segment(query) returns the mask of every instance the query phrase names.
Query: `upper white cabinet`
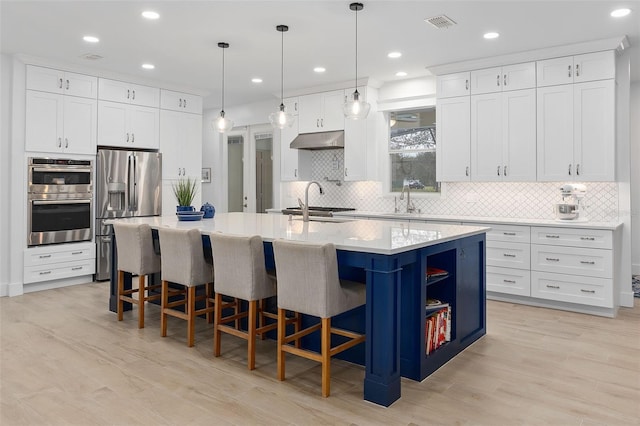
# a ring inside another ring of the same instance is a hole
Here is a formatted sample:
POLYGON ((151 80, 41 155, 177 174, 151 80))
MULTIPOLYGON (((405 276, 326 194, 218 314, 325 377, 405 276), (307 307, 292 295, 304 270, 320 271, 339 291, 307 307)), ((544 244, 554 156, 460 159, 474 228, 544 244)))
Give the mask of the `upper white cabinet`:
MULTIPOLYGON (((373 178, 372 173, 369 172, 369 164, 368 153, 374 149, 375 143, 373 139, 375 125, 376 115, 375 99, 370 99, 372 92, 366 87, 358 87, 358 91, 361 95, 361 99, 365 99, 372 106, 367 118, 358 120, 349 119, 345 119, 344 127, 345 131, 344 135, 345 139, 344 156, 344 181, 358 181, 369 180, 373 178)), ((346 97, 350 97, 354 90, 352 89, 347 89, 343 92, 346 97)))
POLYGON ((159 109, 136 105, 131 105, 115 102, 102 101, 98 101, 98 145, 130 148, 159 149, 159 109))
POLYGON ((95 99, 97 98, 98 80, 96 77, 53 69, 40 66, 26 65, 26 89, 33 90, 95 99))
POLYGON ((437 78, 437 86, 436 90, 438 99, 461 96, 470 94, 470 72, 463 72, 461 73, 451 74, 439 76, 437 78))
POLYGON ((158 108, 160 103, 160 89, 152 87, 119 81, 100 78, 98 85, 98 95, 100 100, 110 101, 158 108))
POLYGON ((438 142, 436 146, 437 161, 436 166, 436 178, 438 182, 469 181, 471 176, 470 163, 470 96, 461 96, 452 98, 438 99, 436 107, 436 115, 438 134, 438 142))
POLYGON ((615 181, 615 80, 603 80, 585 83, 545 87, 537 89, 537 161, 538 169, 537 176, 539 181, 559 181, 571 179, 583 181, 615 181))
POLYGON ((202 116, 198 114, 192 114, 166 110, 160 110, 160 149, 163 156, 162 175, 164 180, 173 180, 188 177, 200 181, 201 177, 202 157, 202 116))
POLYGON ((299 133, 311 133, 329 131, 344 130, 344 120, 343 106, 345 99, 344 90, 335 91, 306 95, 298 97, 298 109, 299 133))
POLYGON ((471 96, 471 181, 536 181, 536 93, 535 88, 501 93, 493 93, 471 96))
POLYGON ((292 126, 280 130, 280 155, 281 181, 286 181, 311 180, 311 152, 303 150, 295 149, 290 148, 290 143, 299 135, 298 97, 284 99, 285 111, 295 116, 295 120, 292 126))
POLYGON ((538 87, 542 87, 554 85, 610 79, 615 79, 615 52, 611 50, 580 55, 563 57, 545 60, 537 62, 537 83, 538 87))
POLYGON ((528 63, 524 63, 473 71, 470 74, 471 87, 470 90, 471 95, 490 93, 505 91, 527 89, 536 87, 536 65, 533 61, 528 63))
POLYGON ((202 114, 202 99, 200 96, 161 89, 160 94, 160 108, 162 109, 185 112, 189 113, 202 114))
POLYGON ((79 154, 95 154, 96 146, 97 100, 32 90, 26 90, 26 119, 25 150, 36 152, 61 152, 79 154))

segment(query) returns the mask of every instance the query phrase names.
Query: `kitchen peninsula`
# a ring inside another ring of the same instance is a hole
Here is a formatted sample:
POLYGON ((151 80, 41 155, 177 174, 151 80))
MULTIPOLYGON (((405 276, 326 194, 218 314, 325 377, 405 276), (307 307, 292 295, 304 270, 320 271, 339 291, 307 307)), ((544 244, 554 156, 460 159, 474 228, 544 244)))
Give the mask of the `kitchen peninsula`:
MULTIPOLYGON (((366 306, 364 310, 356 309, 342 320, 349 324, 362 327, 367 334, 364 353, 355 346, 347 360, 365 365, 364 399, 388 407, 401 396, 401 377, 422 380, 465 348, 485 334, 486 313, 485 306, 485 234, 490 228, 475 226, 444 225, 365 220, 325 219, 307 222, 282 215, 243 213, 217 214, 214 219, 191 222, 181 222, 171 216, 123 219, 132 223, 147 223, 154 229, 168 227, 180 229, 198 229, 205 235, 215 232, 246 236, 259 234, 265 242, 265 253, 268 266, 273 266, 272 241, 279 238, 316 243, 333 243, 337 248, 340 274, 365 281, 367 288, 366 306), (425 305, 428 297, 447 303, 451 309, 450 341, 427 355, 425 332, 426 322, 425 305), (435 277, 426 276, 427 267, 446 271, 446 275, 435 277)), ((112 274, 110 307, 114 307, 115 285, 112 274)))

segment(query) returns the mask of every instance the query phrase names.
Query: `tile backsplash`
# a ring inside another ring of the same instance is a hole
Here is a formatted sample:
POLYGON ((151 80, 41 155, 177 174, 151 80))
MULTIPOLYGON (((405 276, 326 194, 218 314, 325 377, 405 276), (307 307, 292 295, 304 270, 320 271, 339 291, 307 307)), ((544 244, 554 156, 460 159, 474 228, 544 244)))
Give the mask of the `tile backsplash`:
MULTIPOLYGON (((561 201, 559 186, 565 182, 453 182, 444 184, 444 191, 440 197, 428 198, 412 197, 415 207, 423 213, 438 215, 543 219, 554 219, 554 205, 561 201)), ((360 210, 382 212, 394 212, 394 196, 383 193, 383 183, 371 181, 355 182, 327 182, 326 179, 339 179, 343 166, 343 158, 342 151, 336 150, 314 152, 312 178, 322 183, 325 194, 321 196, 315 185, 309 189, 309 205, 344 207, 352 207, 360 210)), ((616 182, 585 182, 587 193, 584 200, 589 220, 599 222, 609 222, 618 220, 618 186, 616 182)), ((297 197, 303 198, 307 182, 282 183, 282 196, 286 206, 295 206, 297 197)), ((398 206, 403 212, 406 201, 397 200, 398 206)))

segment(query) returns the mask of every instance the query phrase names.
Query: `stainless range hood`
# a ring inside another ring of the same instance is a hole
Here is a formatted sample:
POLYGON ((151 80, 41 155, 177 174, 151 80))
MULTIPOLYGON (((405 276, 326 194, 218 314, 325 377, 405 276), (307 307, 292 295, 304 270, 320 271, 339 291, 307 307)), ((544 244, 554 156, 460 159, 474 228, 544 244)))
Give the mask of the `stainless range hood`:
POLYGON ((311 150, 334 149, 340 149, 344 148, 344 131, 332 131, 328 132, 308 133, 299 135, 290 143, 290 148, 311 150))

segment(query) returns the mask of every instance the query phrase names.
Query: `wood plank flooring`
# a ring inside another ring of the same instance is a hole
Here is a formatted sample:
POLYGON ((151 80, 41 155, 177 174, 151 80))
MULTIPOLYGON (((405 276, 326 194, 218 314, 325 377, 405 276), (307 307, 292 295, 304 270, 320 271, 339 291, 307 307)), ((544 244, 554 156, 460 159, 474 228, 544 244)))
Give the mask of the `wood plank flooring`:
POLYGON ((402 398, 387 409, 362 400, 364 368, 333 359, 331 397, 321 398, 320 364, 297 357, 287 356, 286 382, 276 380, 275 342, 257 340, 256 371, 246 371, 246 342, 231 336, 223 336, 221 358, 213 358, 213 327, 201 318, 197 323, 195 348, 186 348, 186 323, 170 317, 167 338, 160 338, 158 306, 151 305, 147 308, 145 329, 139 330, 134 314, 125 312, 125 321, 117 322, 116 315, 108 311, 108 283, 94 283, 0 299, 0 425, 393 425, 640 425, 640 302, 636 299, 635 309, 623 308, 615 319, 488 301, 488 334, 423 382, 402 379, 402 398))

